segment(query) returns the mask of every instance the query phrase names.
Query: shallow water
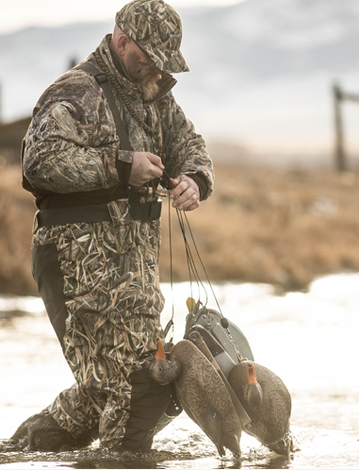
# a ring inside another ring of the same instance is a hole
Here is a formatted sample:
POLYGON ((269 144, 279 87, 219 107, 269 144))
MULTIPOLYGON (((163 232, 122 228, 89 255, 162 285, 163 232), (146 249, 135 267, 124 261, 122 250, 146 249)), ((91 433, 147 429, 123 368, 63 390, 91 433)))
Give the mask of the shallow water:
MULTIPOLYGON (((293 406, 291 424, 296 450, 289 459, 279 456, 262 446, 253 438, 244 434, 241 441, 242 455, 241 462, 235 461, 227 450, 227 457, 220 460, 214 446, 196 425, 183 413, 155 438, 154 450, 146 455, 117 454, 101 451, 95 447, 81 452, 0 454, 0 467, 5 468, 210 468, 353 468, 359 468, 359 376, 357 363, 359 358, 359 274, 348 273, 324 277, 313 282, 308 293, 291 293, 277 297, 272 286, 261 284, 229 284, 214 285, 214 289, 225 316, 239 326, 249 341, 256 361, 270 369, 283 379, 292 396, 293 406)), ((44 311, 41 300, 34 298, 0 297, 0 308, 0 438, 9 438, 23 420, 45 407, 63 389, 72 384, 73 379, 44 311)), ((191 293, 190 286, 185 283, 174 285, 175 324, 174 340, 182 339, 186 312, 185 300, 191 293)), ((171 287, 165 283, 163 289, 167 302, 161 323, 166 324, 171 314, 171 287)), ((210 300, 208 307, 216 308, 215 303, 210 300)))

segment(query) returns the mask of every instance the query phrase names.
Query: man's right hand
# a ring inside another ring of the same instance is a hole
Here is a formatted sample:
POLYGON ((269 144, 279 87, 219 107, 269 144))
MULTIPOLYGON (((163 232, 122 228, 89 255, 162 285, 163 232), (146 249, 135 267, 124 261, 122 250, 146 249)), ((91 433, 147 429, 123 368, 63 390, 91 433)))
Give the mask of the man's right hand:
POLYGON ((139 187, 143 185, 152 179, 161 177, 164 169, 161 158, 149 152, 135 152, 133 158, 132 167, 130 175, 129 181, 128 181, 131 186, 139 187))

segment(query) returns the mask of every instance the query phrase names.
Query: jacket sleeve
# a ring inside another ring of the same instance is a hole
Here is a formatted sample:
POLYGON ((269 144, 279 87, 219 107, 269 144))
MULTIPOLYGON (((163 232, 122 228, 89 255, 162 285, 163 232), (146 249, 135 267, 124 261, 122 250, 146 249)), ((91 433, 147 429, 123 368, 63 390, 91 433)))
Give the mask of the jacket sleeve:
POLYGON ((201 135, 197 134, 193 124, 185 115, 183 111, 176 102, 170 91, 161 101, 159 108, 163 125, 164 152, 166 157, 165 166, 167 173, 172 177, 176 177, 182 174, 191 175, 200 187, 202 200, 207 199, 213 191, 214 181, 213 165, 206 148, 205 142, 201 135))
POLYGON ((101 96, 101 92, 94 79, 81 71, 70 71, 59 79, 45 91, 34 110, 34 115, 26 136, 23 163, 24 174, 33 187, 60 193, 80 192, 108 188, 120 182, 127 182, 133 157, 133 152, 120 150, 120 145, 112 115, 107 103, 101 96))

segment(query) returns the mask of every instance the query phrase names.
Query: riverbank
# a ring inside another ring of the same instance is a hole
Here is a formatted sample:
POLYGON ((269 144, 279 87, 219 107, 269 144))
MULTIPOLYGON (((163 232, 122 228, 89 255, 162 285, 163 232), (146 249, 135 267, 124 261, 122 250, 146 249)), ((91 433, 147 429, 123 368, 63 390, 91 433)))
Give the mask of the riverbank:
MULTIPOLYGON (((200 209, 187 214, 197 246, 211 281, 231 280, 237 281, 263 282, 277 285, 282 290, 305 290, 313 279, 320 275, 345 271, 359 271, 359 174, 350 171, 342 174, 327 170, 296 170, 222 165, 217 163, 215 191, 210 199, 202 203, 200 209)), ((0 217, 1 221, 0 244, 0 292, 21 295, 33 295, 37 293, 30 269, 30 252, 32 220, 35 210, 32 196, 22 190, 20 168, 16 166, 3 166, 0 184, 0 217)), ((173 277, 175 281, 188 280, 188 274, 183 242, 177 222, 176 212, 172 210, 173 277)), ((161 281, 169 281, 168 207, 165 201, 162 222, 161 281)))

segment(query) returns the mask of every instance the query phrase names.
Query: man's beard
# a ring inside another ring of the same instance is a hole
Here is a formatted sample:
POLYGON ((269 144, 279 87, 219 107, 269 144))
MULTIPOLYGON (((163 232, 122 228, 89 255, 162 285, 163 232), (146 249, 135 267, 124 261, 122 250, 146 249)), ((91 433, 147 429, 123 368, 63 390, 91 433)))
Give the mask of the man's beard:
POLYGON ((159 91, 159 87, 157 83, 162 77, 162 76, 153 70, 149 70, 148 73, 141 78, 140 73, 142 68, 137 64, 140 60, 139 54, 133 51, 132 51, 129 56, 126 66, 126 70, 131 80, 141 86, 142 93, 144 101, 149 101, 153 100, 159 91))
POLYGON ((160 74, 155 74, 157 75, 150 75, 142 80, 141 85, 144 101, 148 101, 153 100, 158 93, 159 92, 159 88, 158 81, 162 78, 160 74))

